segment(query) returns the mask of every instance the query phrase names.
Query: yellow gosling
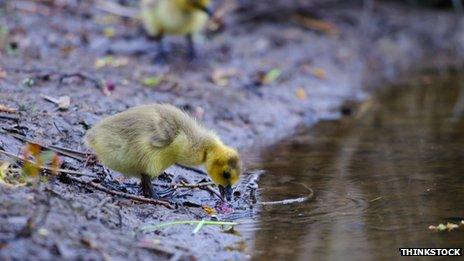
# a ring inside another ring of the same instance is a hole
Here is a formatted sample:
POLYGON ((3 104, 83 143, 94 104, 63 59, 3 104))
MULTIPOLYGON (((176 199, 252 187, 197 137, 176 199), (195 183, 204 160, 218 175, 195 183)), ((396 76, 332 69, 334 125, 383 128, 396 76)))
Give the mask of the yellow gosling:
POLYGON ((151 182, 152 179, 157 177, 167 168, 176 163, 188 166, 195 166, 204 164, 209 175, 214 183, 218 185, 221 193, 227 200, 231 200, 232 187, 239 179, 241 172, 241 161, 236 150, 223 144, 219 137, 211 130, 207 129, 186 113, 175 107, 167 104, 154 104, 135 107, 109 117, 96 124, 87 133, 84 139, 86 144, 93 149, 100 161, 108 167, 127 176, 137 177, 141 179, 141 184, 144 195, 151 197, 155 196, 151 182))
POLYGON ((160 54, 164 56, 164 50, 162 40, 165 35, 181 35, 187 37, 189 48, 189 56, 193 58, 196 55, 193 40, 193 35, 201 31, 208 19, 208 16, 212 16, 212 13, 209 8, 210 0, 141 0, 141 15, 144 27, 148 35, 159 42, 160 54))

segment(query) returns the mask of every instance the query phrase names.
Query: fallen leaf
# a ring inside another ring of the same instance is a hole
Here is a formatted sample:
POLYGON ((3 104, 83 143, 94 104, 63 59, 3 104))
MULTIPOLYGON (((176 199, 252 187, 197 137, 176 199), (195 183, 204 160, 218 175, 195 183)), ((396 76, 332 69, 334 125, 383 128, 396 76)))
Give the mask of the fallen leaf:
POLYGON ((459 225, 452 223, 448 222, 446 226, 446 227, 448 230, 449 231, 453 230, 454 229, 459 228, 459 225))
POLYGON ((48 230, 44 228, 39 228, 41 229, 37 229, 39 230, 37 231, 39 235, 43 236, 47 236, 49 235, 49 231, 48 230))
POLYGON ((153 76, 144 78, 141 80, 141 84, 147 87, 153 88, 160 84, 162 81, 163 80, 163 76, 162 76, 156 75, 158 76, 153 76))
POLYGON ((211 75, 211 81, 215 84, 219 86, 226 86, 228 83, 230 78, 236 75, 237 74, 237 70, 233 68, 229 68, 225 69, 215 69, 211 75))
POLYGON ((336 36, 340 35, 340 31, 338 27, 334 24, 330 22, 325 21, 313 18, 300 14, 296 14, 293 16, 293 20, 301 26, 305 28, 324 33, 330 35, 336 36))
POLYGON ((274 68, 265 73, 263 72, 259 72, 258 74, 259 80, 261 84, 270 84, 277 80, 280 76, 282 72, 281 71, 281 70, 277 68, 274 68))
POLYGON ((58 174, 58 170, 61 165, 61 160, 58 154, 52 151, 48 150, 46 151, 41 152, 39 156, 44 165, 48 165, 51 167, 52 171, 53 174, 56 175, 58 174))
POLYGON ((30 177, 34 177, 38 176, 39 172, 39 168, 38 168, 37 164, 35 164, 30 162, 26 162, 23 164, 22 171, 25 175, 30 177))
POLYGON ((311 69, 311 74, 316 77, 322 80, 326 79, 326 71, 322 68, 318 67, 311 69))
POLYGON ((103 29, 103 33, 106 37, 111 38, 115 36, 115 29, 112 27, 106 27, 103 29))
POLYGON ((42 148, 40 145, 31 143, 28 143, 26 146, 24 156, 26 159, 29 155, 30 156, 36 157, 40 155, 42 148))
POLYGON ((129 59, 126 57, 118 57, 108 56, 104 56, 95 60, 94 67, 95 69, 99 69, 105 67, 110 67, 117 68, 126 66, 129 62, 129 59))
POLYGON ((0 112, 15 113, 19 110, 12 108, 11 108, 5 105, 0 104, 0 112))
POLYGON ((59 97, 58 101, 58 105, 59 109, 63 110, 67 110, 69 108, 71 101, 70 97, 68 96, 62 96, 60 97, 59 97))
POLYGON ((299 86, 296 90, 296 94, 297 98, 301 100, 305 100, 307 98, 307 94, 304 88, 300 87, 299 86))
POLYGON ((459 225, 457 224, 452 223, 448 222, 446 225, 442 224, 442 223, 437 226, 431 225, 429 227, 430 230, 439 231, 451 231, 459 228, 459 225))
POLYGON ((208 206, 202 206, 202 209, 209 215, 213 215, 217 213, 216 210, 208 206))
POLYGON ((221 214, 229 214, 234 212, 234 210, 227 202, 221 201, 215 206, 216 211, 221 214))
POLYGON ((7 175, 9 166, 10 166, 10 163, 6 161, 4 161, 0 166, 0 183, 1 183, 5 184, 5 180, 4 180, 7 175))
POLYGON ((69 96, 61 96, 57 99, 46 95, 41 95, 44 99, 57 105, 58 105, 59 109, 62 110, 66 110, 69 108, 71 101, 69 96))
POLYGON ((26 87, 31 87, 35 85, 36 83, 34 79, 30 77, 27 78, 23 80, 23 85, 28 86, 26 87))
POLYGON ((446 230, 446 226, 444 224, 440 224, 437 226, 437 230, 442 231, 446 230))
POLYGON ((95 69, 99 69, 106 66, 112 62, 113 57, 111 56, 104 56, 106 57, 97 58, 99 59, 95 60, 94 67, 95 69))
POLYGON ((40 155, 41 153, 42 148, 40 145, 36 144, 28 143, 23 151, 23 157, 26 159, 32 157, 36 160, 33 162, 28 161, 24 163, 22 169, 23 173, 27 176, 33 177, 38 176, 40 170, 39 168, 43 163, 43 161, 40 155))
POLYGON ((113 91, 114 91, 116 87, 114 83, 110 80, 107 80, 105 81, 104 82, 102 90, 103 92, 106 96, 110 96, 113 91))
POLYGON ((51 162, 50 165, 52 169, 52 171, 54 175, 58 175, 58 170, 60 167, 62 162, 61 159, 58 154, 55 153, 51 162))
POLYGON ((47 150, 46 151, 42 151, 39 156, 40 156, 45 164, 46 164, 50 163, 53 159, 55 153, 53 151, 47 150))

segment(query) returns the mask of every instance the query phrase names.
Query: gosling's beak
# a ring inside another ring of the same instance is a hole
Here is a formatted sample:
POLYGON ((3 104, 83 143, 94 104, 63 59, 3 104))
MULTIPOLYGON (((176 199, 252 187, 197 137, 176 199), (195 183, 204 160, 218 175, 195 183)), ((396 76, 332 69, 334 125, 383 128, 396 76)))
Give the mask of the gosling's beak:
POLYGON ((227 201, 230 201, 232 196, 232 191, 233 193, 232 187, 229 185, 228 185, 225 187, 221 185, 219 185, 219 190, 222 197, 226 198, 227 201))
POLYGON ((214 16, 212 15, 214 15, 212 11, 209 7, 205 6, 197 5, 195 7, 200 10, 206 13, 210 18, 214 16))

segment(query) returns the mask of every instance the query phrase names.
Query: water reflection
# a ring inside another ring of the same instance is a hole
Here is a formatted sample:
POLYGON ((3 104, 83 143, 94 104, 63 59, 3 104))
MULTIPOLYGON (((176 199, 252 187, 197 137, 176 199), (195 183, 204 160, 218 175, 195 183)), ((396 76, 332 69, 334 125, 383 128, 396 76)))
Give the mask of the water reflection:
POLYGON ((464 243, 463 230, 446 233, 435 233, 427 229, 428 225, 464 219, 464 83, 455 76, 446 79, 432 80, 433 84, 412 84, 390 89, 361 108, 357 116, 334 122, 324 122, 293 139, 282 142, 274 147, 265 149, 262 153, 262 160, 253 163, 253 167, 265 169, 266 173, 261 183, 264 200, 277 200, 300 195, 303 191, 298 183, 304 183, 314 189, 315 198, 303 204, 280 206, 266 206, 262 211, 255 229, 253 252, 254 259, 304 260, 325 258, 330 259, 356 259, 393 258, 399 256, 398 247, 462 247, 464 243))

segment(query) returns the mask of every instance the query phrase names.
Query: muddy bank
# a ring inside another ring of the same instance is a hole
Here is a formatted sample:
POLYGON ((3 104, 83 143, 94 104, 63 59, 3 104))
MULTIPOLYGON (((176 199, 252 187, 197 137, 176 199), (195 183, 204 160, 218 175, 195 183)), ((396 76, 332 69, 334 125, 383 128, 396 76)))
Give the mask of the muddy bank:
MULTIPOLYGON (((13 5, 11 1, 3 8, 0 20, 3 30, 1 41, 3 48, 0 61, 0 104, 17 109, 13 115, 2 113, 0 127, 10 132, 17 132, 37 141, 85 151, 81 140, 87 128, 103 117, 136 105, 154 102, 168 102, 189 110, 221 135, 226 142, 245 150, 256 144, 270 144, 285 136, 291 135, 299 124, 311 124, 321 119, 337 118, 343 101, 363 99, 366 95, 364 86, 380 84, 384 80, 394 81, 399 73, 410 72, 425 66, 445 66, 462 56, 464 34, 459 27, 461 23, 452 12, 410 9, 403 6, 380 4, 369 10, 359 6, 339 4, 315 6, 308 11, 319 20, 329 24, 331 29, 317 30, 308 22, 309 12, 289 7, 278 14, 265 12, 255 16, 230 14, 225 19, 226 25, 223 31, 213 32, 198 41, 199 58, 191 63, 185 59, 185 42, 178 38, 169 38, 171 56, 166 64, 153 63, 156 46, 144 38, 136 21, 108 15, 96 9, 91 2, 58 4, 13 5), (42 95, 55 97, 70 96, 71 102, 67 110, 58 110, 57 105, 45 100, 42 95)), ((36 186, 16 188, 1 187, 0 248, 2 258, 19 258, 38 257, 42 259, 91 257, 95 259, 173 257, 155 249, 161 246, 186 258, 209 259, 245 259, 252 243, 244 242, 238 234, 225 233, 221 227, 206 227, 195 235, 191 234, 193 227, 176 226, 138 237, 132 233, 142 225, 163 221, 211 218, 202 208, 179 207, 175 210, 118 199, 88 188, 52 179, 36 186), (34 224, 25 234, 21 231, 28 226, 28 220, 34 224), (141 247, 148 241, 150 247, 141 247)), ((0 146, 7 151, 17 154, 24 144, 8 135, 0 133, 0 146)), ((67 164, 81 171, 92 172, 77 161, 66 159, 67 164)))

